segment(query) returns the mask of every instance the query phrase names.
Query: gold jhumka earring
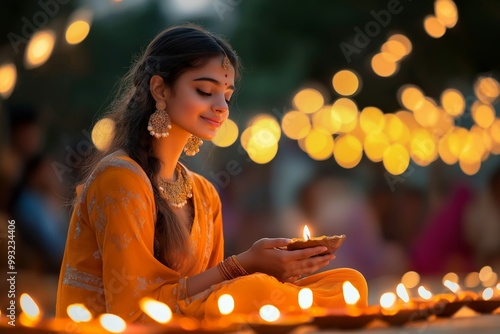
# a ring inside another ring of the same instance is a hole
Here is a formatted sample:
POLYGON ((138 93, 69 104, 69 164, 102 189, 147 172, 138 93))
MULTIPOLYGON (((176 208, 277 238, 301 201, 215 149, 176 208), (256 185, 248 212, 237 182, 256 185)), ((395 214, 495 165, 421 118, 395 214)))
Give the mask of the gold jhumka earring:
POLYGON ((169 116, 166 110, 166 103, 160 100, 156 104, 156 111, 150 116, 147 128, 151 136, 153 136, 157 138, 166 137, 170 134, 168 131, 171 127, 171 121, 169 116))
POLYGON ((203 143, 203 142, 199 137, 192 135, 188 138, 188 139, 184 148, 184 151, 187 156, 193 156, 197 153, 199 152, 199 148, 203 143))

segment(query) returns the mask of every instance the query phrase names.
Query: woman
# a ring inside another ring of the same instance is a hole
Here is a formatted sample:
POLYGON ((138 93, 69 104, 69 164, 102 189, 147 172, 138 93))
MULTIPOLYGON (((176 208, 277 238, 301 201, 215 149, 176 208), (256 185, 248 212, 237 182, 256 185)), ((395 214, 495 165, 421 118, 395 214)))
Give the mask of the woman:
POLYGON ((57 303, 57 316, 66 316, 66 307, 73 303, 83 303, 96 315, 106 312, 114 313, 129 321, 147 322, 151 320, 139 309, 139 301, 147 296, 166 303, 176 312, 197 317, 218 316, 217 299, 221 294, 230 293, 235 299, 235 312, 242 313, 254 312, 267 302, 281 308, 297 308, 297 293, 301 286, 309 286, 314 292, 317 305, 336 307, 343 306, 342 283, 348 279, 361 291, 361 307, 367 303, 367 287, 362 275, 351 269, 340 269, 297 280, 302 276, 311 274, 329 263, 333 255, 313 256, 324 252, 326 248, 318 247, 294 251, 280 250, 291 241, 287 239, 260 239, 246 252, 223 260, 223 235, 220 199, 213 186, 201 176, 187 170, 178 160, 183 150, 188 155, 196 154, 203 140, 211 140, 229 115, 228 104, 233 94, 239 66, 237 56, 227 43, 199 27, 179 26, 162 31, 150 44, 125 79, 128 85, 108 117, 115 121, 115 134, 109 149, 92 160, 91 169, 83 184, 77 187, 77 199, 72 217, 60 276, 57 303))

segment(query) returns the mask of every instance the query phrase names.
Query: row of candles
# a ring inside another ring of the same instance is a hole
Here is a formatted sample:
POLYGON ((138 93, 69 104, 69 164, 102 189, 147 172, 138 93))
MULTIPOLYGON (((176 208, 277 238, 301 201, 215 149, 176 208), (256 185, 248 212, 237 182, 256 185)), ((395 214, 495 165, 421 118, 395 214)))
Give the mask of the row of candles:
MULTIPOLYGON (((380 298, 380 306, 358 307, 360 295, 356 288, 348 281, 344 282, 342 288, 345 304, 344 308, 332 310, 314 305, 313 292, 308 288, 299 289, 297 298, 299 309, 294 313, 287 312, 283 313, 275 306, 270 304, 261 306, 258 314, 250 315, 234 314, 235 301, 232 296, 227 294, 220 296, 218 300, 219 318, 199 320, 173 314, 168 305, 148 297, 142 299, 139 304, 142 311, 159 324, 155 327, 127 323, 115 314, 103 314, 94 320, 90 311, 82 304, 72 304, 67 309, 68 319, 43 319, 41 310, 28 294, 22 294, 19 300, 22 312, 17 320, 14 314, 0 315, 0 329, 4 332, 24 334, 43 333, 162 333, 170 330, 192 332, 201 328, 205 331, 235 328, 235 325, 257 324, 264 326, 301 325, 318 319, 327 320, 319 323, 327 326, 331 325, 349 328, 362 326, 372 319, 378 317, 390 323, 394 315, 396 325, 409 321, 416 311, 429 310, 438 305, 454 305, 456 310, 468 301, 492 302, 491 311, 500 305, 500 286, 497 275, 488 267, 484 267, 478 275, 481 281, 494 280, 497 285, 491 284, 480 293, 460 289, 457 276, 448 274, 443 278, 443 285, 451 292, 434 295, 422 285, 417 288, 419 297, 411 299, 407 289, 410 284, 404 284, 406 274, 396 288, 396 293, 386 292, 380 298)), ((310 232, 306 224, 303 230, 303 240, 310 239, 310 232)), ((418 273, 413 273, 413 283, 411 287, 418 285, 419 277, 418 273)))
POLYGON ((8 316, 0 314, 0 327, 2 332, 17 333, 121 333, 125 332, 136 333, 159 333, 166 332, 170 329, 189 332, 201 328, 209 331, 249 323, 271 326, 275 325, 292 324, 298 325, 308 322, 316 317, 349 317, 354 318, 369 315, 385 317, 398 314, 402 311, 416 311, 426 307, 430 308, 439 303, 454 303, 466 301, 496 301, 500 307, 500 283, 493 287, 487 287, 482 292, 478 293, 461 289, 458 283, 445 279, 443 285, 451 292, 433 295, 430 291, 423 286, 418 287, 418 298, 411 298, 406 287, 403 283, 399 283, 396 288, 396 292, 386 292, 380 296, 380 306, 364 308, 357 307, 360 295, 356 288, 348 281, 343 283, 343 292, 346 308, 332 310, 314 306, 314 299, 313 292, 308 288, 299 289, 297 301, 300 311, 293 313, 281 313, 276 306, 269 304, 261 306, 258 315, 241 315, 233 314, 234 307, 236 302, 232 296, 227 294, 221 296, 218 300, 218 306, 221 317, 212 321, 205 319, 201 321, 173 314, 171 310, 166 304, 147 297, 141 300, 140 305, 141 310, 159 324, 155 327, 141 325, 127 324, 122 318, 113 314, 103 314, 94 320, 91 313, 83 304, 72 304, 67 309, 68 319, 43 319, 39 308, 34 300, 27 294, 22 294, 20 298, 20 304, 22 311, 14 326, 8 316))

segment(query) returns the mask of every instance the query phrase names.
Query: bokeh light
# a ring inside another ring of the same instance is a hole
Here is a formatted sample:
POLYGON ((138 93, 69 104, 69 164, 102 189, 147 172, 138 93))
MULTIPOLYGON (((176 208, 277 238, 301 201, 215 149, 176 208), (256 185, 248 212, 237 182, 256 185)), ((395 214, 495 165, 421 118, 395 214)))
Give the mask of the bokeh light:
POLYGON ((397 111, 394 115, 398 117, 401 122, 406 126, 410 134, 410 135, 415 131, 421 128, 421 127, 416 121, 413 113, 405 110, 399 110, 401 111, 397 111))
POLYGON ((351 135, 347 134, 345 135, 341 135, 335 139, 335 146, 333 152, 334 158, 338 164, 342 167, 347 169, 355 167, 360 161, 362 157, 363 153, 363 148, 361 142, 355 137, 351 135))
POLYGON ((294 106, 299 110, 305 113, 312 113, 316 111, 322 107, 324 103, 324 97, 320 92, 316 90, 311 88, 307 88, 300 91, 294 96, 293 101, 294 106))
POLYGON ((438 108, 438 116, 437 123, 433 126, 431 127, 431 131, 433 135, 439 137, 439 138, 443 136, 451 130, 455 125, 455 119, 447 113, 444 109, 440 108, 438 108))
POLYGON ((374 72, 378 75, 382 77, 389 77, 395 74, 399 68, 399 64, 397 63, 396 59, 393 55, 386 52, 383 52, 375 54, 371 60, 371 65, 374 72))
POLYGON ((332 136, 319 131, 313 129, 309 133, 305 138, 305 142, 304 143, 306 152, 309 156, 315 160, 325 160, 331 156, 333 152, 334 145, 334 141, 332 136))
POLYGON ((68 24, 66 28, 65 37, 67 43, 74 45, 80 43, 88 36, 92 22, 93 16, 92 12, 89 10, 83 9, 79 9, 74 11, 68 21, 68 24))
POLYGON ((443 36, 445 34, 446 30, 446 26, 436 17, 432 15, 429 15, 424 18, 424 28, 428 35, 434 38, 439 38, 443 36))
POLYGON ((494 121, 491 125, 489 129, 489 133, 493 142, 497 144, 500 144, 500 119, 496 118, 494 121))
POLYGON ((403 145, 398 143, 395 143, 388 146, 384 152, 383 159, 383 164, 388 172, 394 175, 399 175, 405 172, 409 165, 410 156, 407 150, 403 145))
POLYGON ((332 106, 325 106, 317 111, 312 115, 312 127, 316 130, 322 132, 326 134, 334 134, 340 130, 341 126, 340 120, 335 117, 333 113, 332 106))
POLYGON ((389 145, 389 139, 385 133, 371 133, 366 136, 363 144, 365 153, 370 160, 374 162, 378 162, 382 161, 384 153, 386 149, 389 145))
POLYGON ((350 96, 355 94, 360 88, 360 82, 359 78, 357 74, 351 70, 341 70, 335 74, 332 80, 333 87, 336 92, 341 95, 346 96, 350 96))
POLYGON ((458 160, 458 156, 453 154, 451 150, 450 151, 450 146, 448 140, 449 140, 449 136, 444 136, 439 140, 438 145, 438 152, 440 157, 442 161, 449 165, 451 165, 455 164, 458 160))
POLYGON ((458 284, 459 282, 459 277, 456 273, 452 272, 449 272, 443 276, 442 281, 443 285, 446 281, 449 281, 453 283, 458 284))
POLYGON ((408 271, 402 276, 401 283, 403 283, 406 288, 410 289, 416 287, 420 282, 420 276, 417 272, 413 271, 408 271))
POLYGON ((479 273, 477 272, 472 272, 467 274, 464 280, 464 283, 467 288, 472 288, 476 287, 480 284, 479 273))
POLYGON ((358 109, 356 103, 352 100, 348 98, 340 98, 334 102, 331 109, 332 111, 332 116, 335 121, 336 122, 340 123, 341 127, 340 131, 342 131, 342 127, 344 125, 352 124, 353 120, 357 120, 358 113, 358 109))
POLYGON ((424 98, 423 103, 419 107, 414 110, 414 116, 417 123, 424 127, 432 127, 436 125, 440 116, 440 113, 435 102, 430 98, 424 98))
POLYGON ((489 104, 495 103, 500 94, 500 86, 499 82, 495 79, 491 77, 479 77, 476 81, 474 85, 474 91, 477 98, 481 101, 485 103, 491 103, 489 104))
POLYGON ((406 144, 410 139, 410 135, 408 127, 404 124, 398 116, 393 114, 384 114, 385 122, 385 126, 383 131, 389 139, 391 143, 398 142, 402 144, 406 144))
POLYGON ((31 38, 26 48, 24 61, 26 69, 32 69, 40 66, 44 64, 50 57, 52 53, 55 44, 56 36, 54 31, 50 30, 45 30, 34 33, 31 38))
POLYGON ((405 50, 405 56, 412 52, 412 44, 410 40, 405 36, 401 34, 393 34, 395 35, 391 35, 388 39, 388 41, 396 41, 400 43, 404 46, 405 50))
POLYGON ((453 28, 456 24, 458 20, 458 11, 456 6, 453 0, 436 0, 434 4, 434 12, 438 20, 448 28, 453 28))
POLYGON ((373 134, 382 132, 384 128, 385 124, 385 120, 383 112, 379 109, 375 107, 369 106, 363 109, 359 117, 359 122, 362 130, 367 134, 373 134))
POLYGON ((417 86, 409 85, 403 85, 398 91, 398 95, 400 104, 409 110, 414 110, 420 107, 424 103, 425 97, 422 91, 417 86))
POLYGON ((69 25, 69 26, 66 31, 65 38, 68 44, 77 44, 81 42, 86 38, 90 31, 90 26, 88 22, 80 20, 77 21, 73 22, 69 25))
POLYGON ((391 40, 389 40, 382 45, 381 50, 383 52, 385 52, 392 55, 393 56, 395 61, 399 61, 400 60, 407 54, 407 50, 404 44, 401 42, 395 39, 391 40))
POLYGON ((17 73, 16 66, 12 63, 8 63, 0 65, 0 96, 6 99, 10 96, 15 86, 17 79, 17 73))
POLYGON ((285 135, 292 139, 300 139, 305 137, 309 132, 311 128, 311 122, 308 116, 302 112, 296 111, 288 111, 284 116, 281 123, 282 128, 285 135))
POLYGON ((410 144, 410 156, 414 162, 421 166, 427 166, 436 159, 438 155, 438 151, 437 144, 435 143, 429 130, 425 129, 419 129, 414 132, 411 139, 410 144))
POLYGON ((251 136, 250 140, 249 140, 247 148, 247 152, 252 161, 259 164, 265 164, 269 162, 276 156, 278 149, 278 144, 270 145, 272 146, 267 146, 267 142, 263 146, 261 141, 255 136, 251 136))
POLYGON ((466 102, 463 96, 458 90, 454 89, 446 89, 441 95, 440 101, 445 111, 450 115, 454 117, 461 116, 465 109, 466 102))
MULTIPOLYGON (((227 147, 233 144, 237 140, 239 132, 238 127, 234 121, 227 119, 222 125, 215 137, 212 140, 213 144, 219 147, 227 147)), ((278 126, 279 129, 279 123, 278 126)))
POLYGON ((495 120, 495 111, 492 105, 478 101, 477 101, 472 104, 471 109, 472 117, 475 123, 481 127, 488 128, 492 125, 495 120))
POLYGON ((103 151, 108 149, 112 141, 114 136, 115 124, 113 120, 109 118, 103 118, 97 122, 94 126, 91 134, 91 138, 93 143, 98 150, 103 151))

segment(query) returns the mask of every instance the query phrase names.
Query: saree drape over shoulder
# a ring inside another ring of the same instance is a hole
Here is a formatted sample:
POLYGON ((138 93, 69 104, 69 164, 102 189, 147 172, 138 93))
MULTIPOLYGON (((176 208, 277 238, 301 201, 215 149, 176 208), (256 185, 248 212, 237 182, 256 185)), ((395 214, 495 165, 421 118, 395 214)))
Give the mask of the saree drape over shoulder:
POLYGON ((220 295, 228 292, 235 298, 235 312, 256 312, 262 305, 271 303, 282 309, 298 308, 297 295, 300 288, 306 286, 313 290, 315 304, 327 307, 343 307, 342 283, 348 279, 361 293, 360 307, 367 304, 367 284, 360 272, 350 269, 338 269, 313 275, 293 283, 282 283, 273 277, 258 273, 217 284, 196 295, 188 297, 186 291, 186 278, 197 274, 217 265, 224 257, 224 251, 221 203, 218 195, 212 184, 196 173, 188 172, 193 182, 194 219, 190 239, 189 265, 180 272, 167 267, 156 259, 153 252, 155 212, 154 198, 151 184, 141 167, 129 157, 122 155, 115 155, 104 158, 86 183, 77 187, 77 199, 71 219, 59 281, 56 311, 57 317, 66 317, 67 306, 74 303, 83 303, 95 316, 102 313, 113 313, 128 321, 148 322, 152 320, 140 310, 139 301, 146 296, 165 302, 175 312, 197 317, 219 315, 217 301, 220 295))

